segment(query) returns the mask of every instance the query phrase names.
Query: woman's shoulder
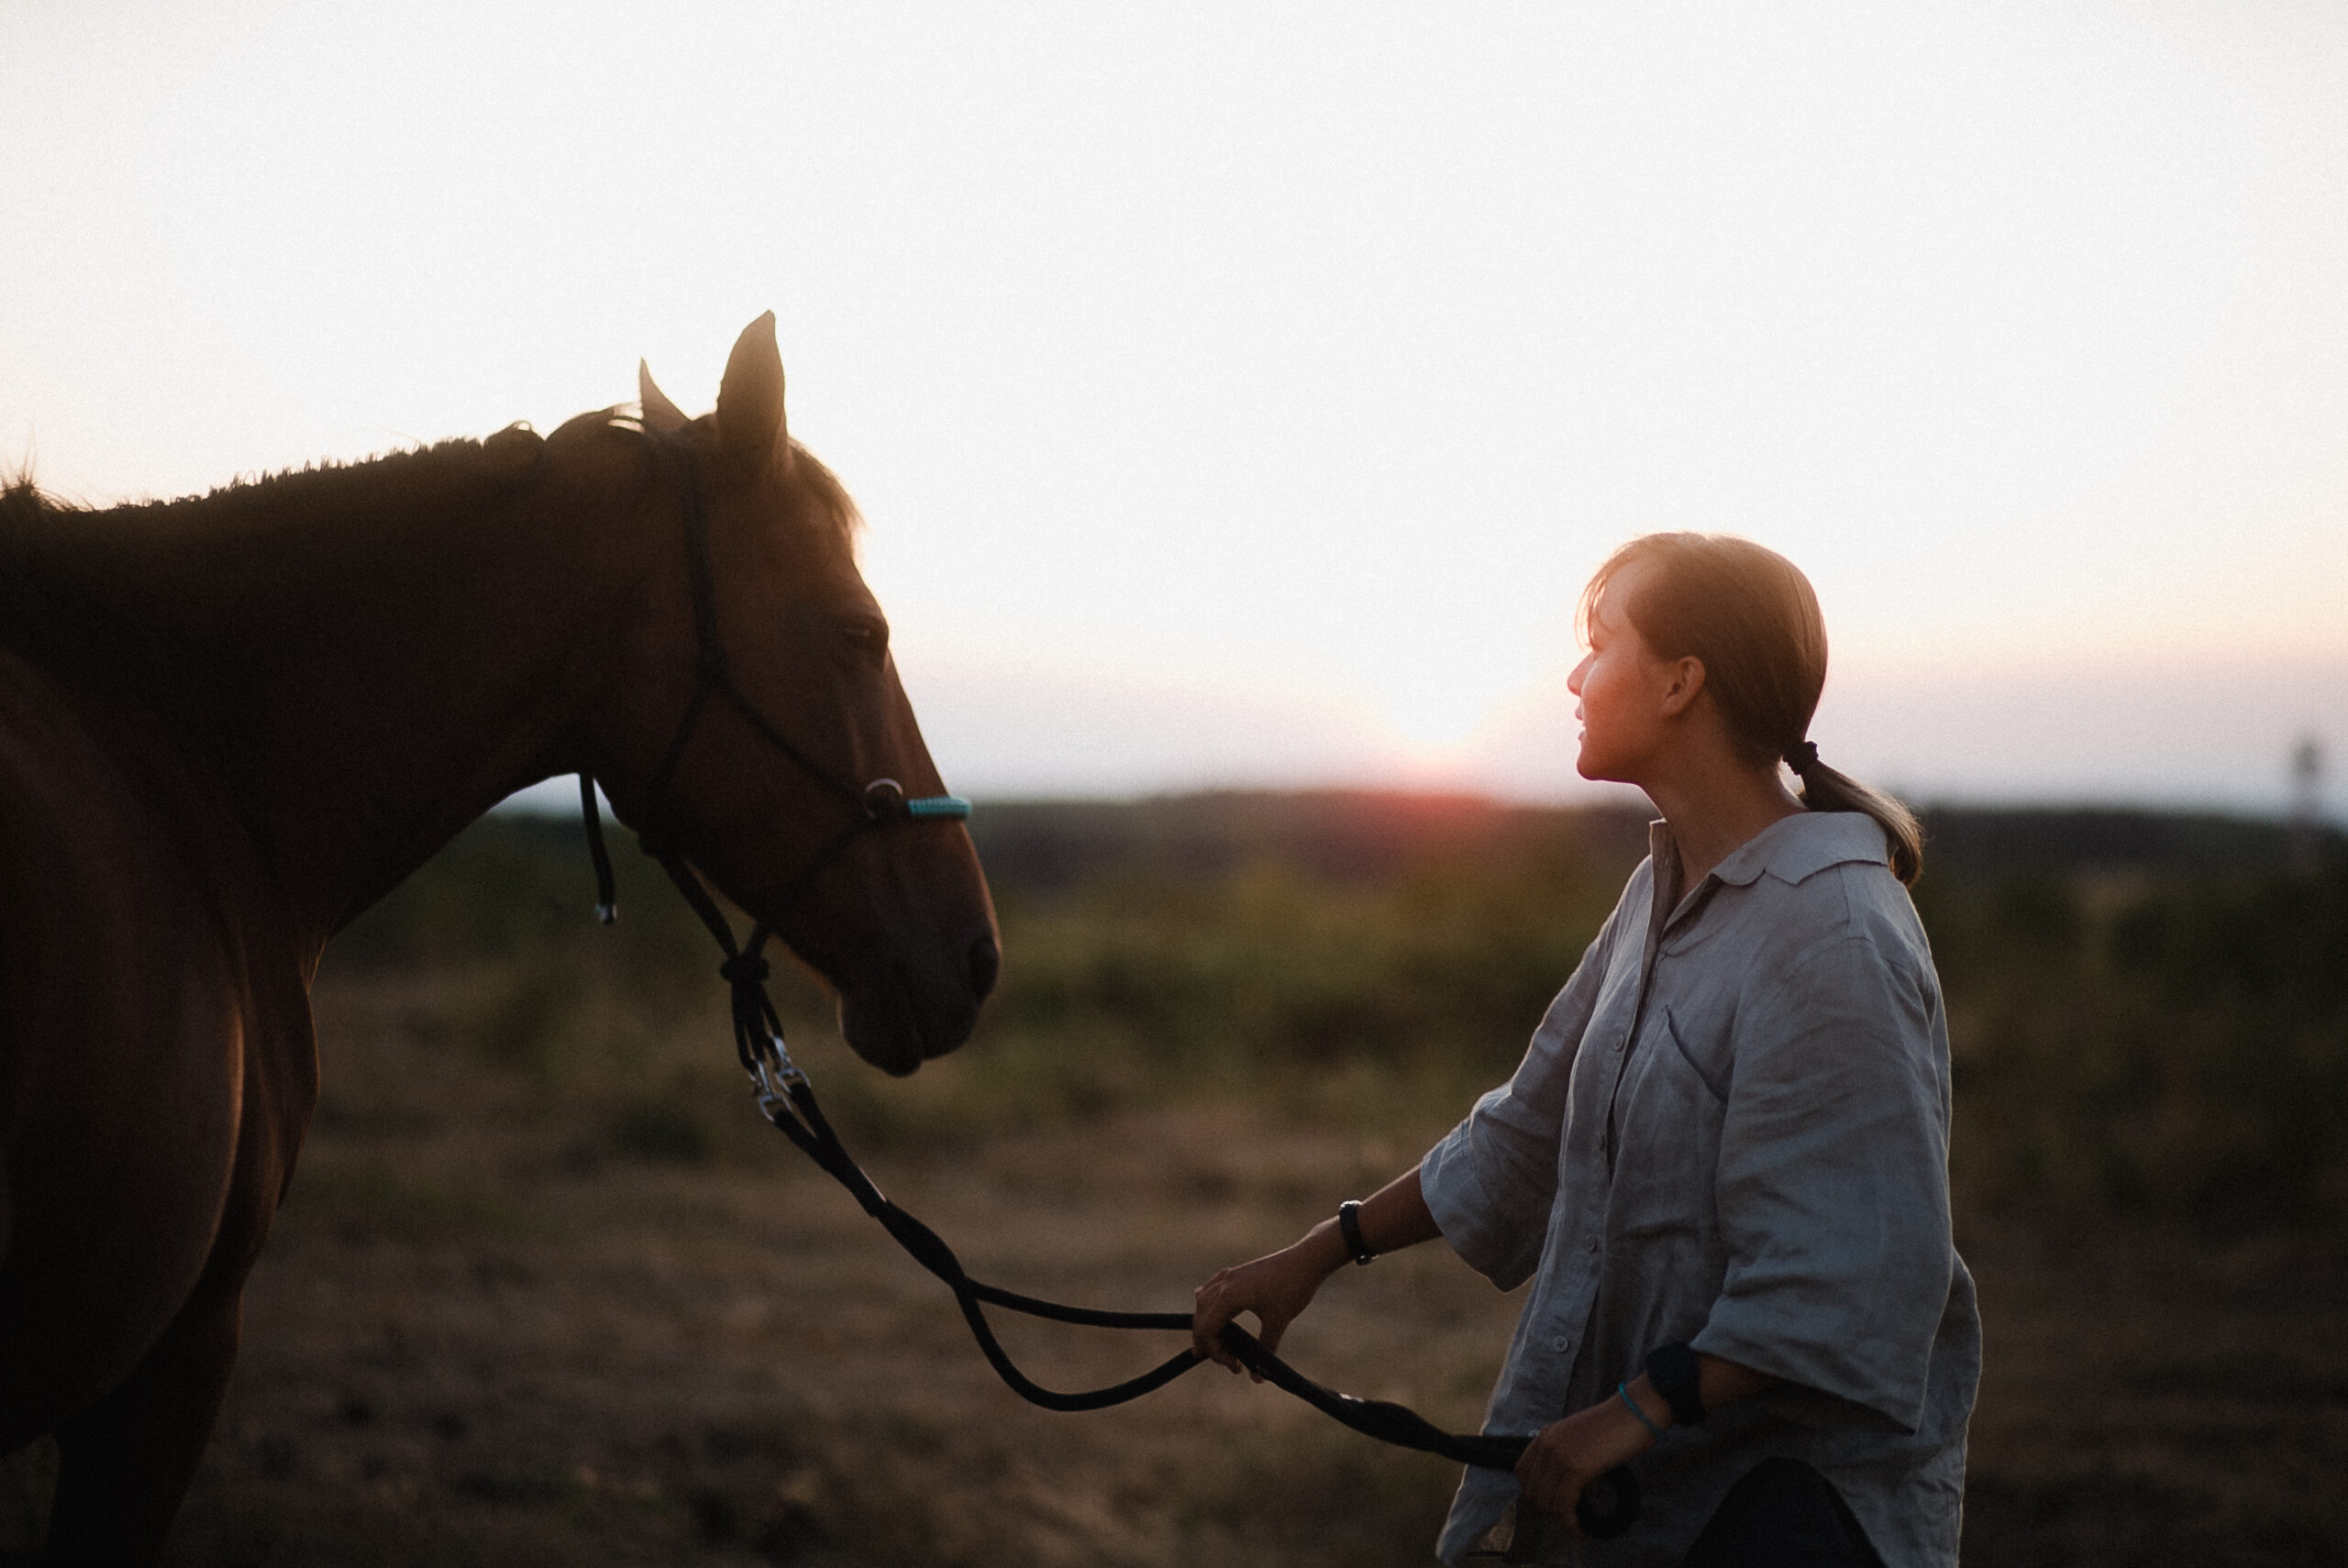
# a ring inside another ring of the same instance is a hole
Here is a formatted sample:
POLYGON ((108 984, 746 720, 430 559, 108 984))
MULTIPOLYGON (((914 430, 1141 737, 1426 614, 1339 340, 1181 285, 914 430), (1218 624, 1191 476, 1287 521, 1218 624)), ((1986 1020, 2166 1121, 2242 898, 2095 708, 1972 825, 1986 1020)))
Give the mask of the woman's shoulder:
POLYGON ((1876 867, 1888 876, 1888 849, 1882 827, 1864 812, 1800 811, 1778 820, 1724 859, 1718 872, 1723 879, 1750 882, 1765 875, 1789 886, 1800 886, 1824 871, 1844 867, 1876 867))
POLYGON ((1772 937, 1771 945, 1791 950, 1853 943, 1879 950, 1894 962, 1930 961, 1921 924, 1906 890, 1889 869, 1888 846, 1882 828, 1866 813, 1807 812, 1783 819, 1722 863, 1722 880, 1748 889, 1753 914, 1772 937))
POLYGON ((1922 928, 1905 889, 1889 869, 1882 829, 1861 813, 1811 813, 1778 823, 1778 842, 1753 864, 1724 924, 1736 932, 1716 950, 1734 973, 1717 981, 1732 995, 1738 1033, 1767 1040, 1796 1033, 1821 1019, 1870 1017, 1904 1020, 1917 1027, 1874 1030, 1866 1037, 1883 1041, 1926 1040, 1940 1006, 1940 984, 1922 928))

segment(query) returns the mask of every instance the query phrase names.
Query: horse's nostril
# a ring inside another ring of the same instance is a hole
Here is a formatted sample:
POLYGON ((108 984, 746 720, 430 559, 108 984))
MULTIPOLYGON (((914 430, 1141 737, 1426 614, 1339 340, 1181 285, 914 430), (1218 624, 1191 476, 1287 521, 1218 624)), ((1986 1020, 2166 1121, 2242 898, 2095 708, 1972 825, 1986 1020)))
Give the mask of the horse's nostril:
POLYGON ((982 935, 973 943, 969 954, 969 977, 974 997, 982 999, 990 994, 999 976, 1000 955, 997 945, 991 936, 982 935))

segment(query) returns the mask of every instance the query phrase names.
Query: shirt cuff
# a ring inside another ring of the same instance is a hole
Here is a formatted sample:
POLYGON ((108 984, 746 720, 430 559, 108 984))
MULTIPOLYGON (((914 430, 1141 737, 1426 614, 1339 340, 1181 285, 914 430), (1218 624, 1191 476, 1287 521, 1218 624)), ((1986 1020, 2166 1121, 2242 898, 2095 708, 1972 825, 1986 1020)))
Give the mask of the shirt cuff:
POLYGON ((1909 1434, 1917 1431, 1924 1415, 1930 1345, 1907 1366, 1894 1349, 1862 1334, 1844 1341, 1826 1342, 1815 1337, 1816 1325, 1752 1300, 1725 1300, 1715 1305, 1711 1320, 1690 1342, 1692 1349, 1829 1396, 1878 1418, 1872 1425, 1885 1425, 1909 1434), (1875 1344, 1877 1354, 1866 1353, 1875 1344))
POLYGON ((1422 1158, 1420 1178, 1423 1196, 1442 1234, 1461 1258, 1503 1290, 1512 1290, 1531 1277, 1539 1262, 1544 1224, 1527 1224, 1505 1204, 1496 1201, 1479 1170, 1470 1121, 1463 1122, 1422 1158))

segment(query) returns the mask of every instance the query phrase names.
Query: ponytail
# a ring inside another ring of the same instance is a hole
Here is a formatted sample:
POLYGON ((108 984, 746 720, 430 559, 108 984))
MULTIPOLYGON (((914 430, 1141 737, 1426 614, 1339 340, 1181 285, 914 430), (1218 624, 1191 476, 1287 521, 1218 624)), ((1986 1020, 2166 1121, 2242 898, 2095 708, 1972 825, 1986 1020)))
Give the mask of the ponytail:
POLYGON ((1903 803, 1819 761, 1815 743, 1805 740, 1784 758, 1802 784, 1798 797, 1810 811, 1862 812, 1875 821, 1886 837, 1891 872, 1904 885, 1912 886, 1921 875, 1923 834, 1918 819, 1903 803))

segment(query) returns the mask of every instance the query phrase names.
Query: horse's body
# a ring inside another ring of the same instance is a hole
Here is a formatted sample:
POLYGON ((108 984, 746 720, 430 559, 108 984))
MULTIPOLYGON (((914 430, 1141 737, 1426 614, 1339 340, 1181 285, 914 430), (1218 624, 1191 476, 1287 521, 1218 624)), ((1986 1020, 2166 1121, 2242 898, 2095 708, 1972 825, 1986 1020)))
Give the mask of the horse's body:
POLYGON ((862 1055, 896 1073, 960 1043, 995 973, 993 918, 967 835, 951 823, 862 836, 797 893, 795 881, 840 828, 843 804, 734 714, 710 709, 671 771, 663 763, 694 690, 696 646, 678 479, 690 470, 706 504, 718 623, 733 677, 802 748, 846 778, 890 777, 922 794, 940 788, 886 654, 886 627, 855 569, 847 498, 783 430, 781 370, 766 317, 736 346, 715 414, 688 424, 645 379, 643 428, 585 415, 542 441, 522 429, 346 469, 297 473, 182 502, 78 513, 18 486, 0 500, 0 1453, 53 1431, 61 1455, 49 1551, 56 1560, 134 1563, 155 1556, 208 1433, 235 1354, 240 1292, 288 1182, 317 1088, 307 989, 325 941, 499 799, 542 777, 592 770, 626 823, 654 826, 737 903, 759 913, 840 992, 844 1031, 862 1055))

